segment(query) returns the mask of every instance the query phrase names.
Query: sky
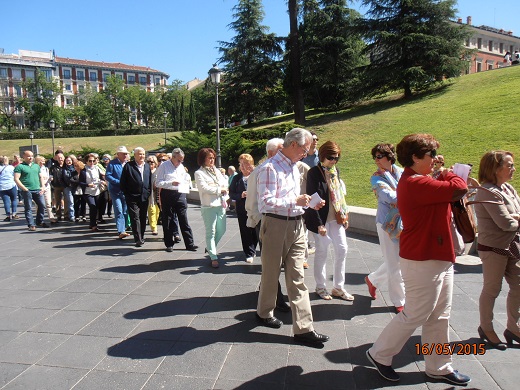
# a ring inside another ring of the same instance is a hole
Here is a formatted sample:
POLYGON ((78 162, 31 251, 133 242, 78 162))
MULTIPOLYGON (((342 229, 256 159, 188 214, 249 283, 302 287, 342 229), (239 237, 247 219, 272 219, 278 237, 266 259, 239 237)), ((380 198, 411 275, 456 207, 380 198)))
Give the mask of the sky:
MULTIPOLYGON (((56 56, 95 61, 115 62, 148 67, 162 71, 170 75, 169 84, 174 80, 186 82, 195 78, 204 79, 208 71, 220 56, 218 49, 219 41, 230 42, 235 32, 228 27, 233 20, 233 8, 239 0, 124 0, 54 1, 28 0, 20 1, 0 0, 2 15, 0 46, 6 54, 17 54, 19 49, 42 51, 55 50, 56 56)), ((472 16, 473 25, 484 25, 513 31, 514 36, 520 36, 520 0, 503 0, 491 2, 487 0, 458 0, 457 15, 465 24, 467 16, 472 16)), ((289 27, 286 0, 263 0, 265 16, 263 23, 273 33, 283 36, 288 35, 289 27)), ((360 2, 355 0, 350 7, 360 10, 360 2)))

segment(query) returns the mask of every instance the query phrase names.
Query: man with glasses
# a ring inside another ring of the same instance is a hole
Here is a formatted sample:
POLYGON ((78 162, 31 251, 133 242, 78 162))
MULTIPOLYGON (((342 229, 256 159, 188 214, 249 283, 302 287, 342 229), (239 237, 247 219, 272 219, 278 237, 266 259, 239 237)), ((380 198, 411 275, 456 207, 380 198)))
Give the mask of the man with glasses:
POLYGON ((116 157, 111 161, 109 163, 106 170, 106 179, 109 184, 109 191, 112 202, 116 224, 119 239, 123 239, 129 235, 126 230, 127 207, 124 194, 121 190, 120 185, 120 180, 123 168, 127 161, 129 153, 125 146, 118 146, 116 153, 116 157))
POLYGON ((145 163, 146 155, 144 148, 138 147, 134 149, 134 160, 127 163, 123 168, 120 181, 120 186, 121 190, 124 194, 131 223, 132 231, 136 247, 140 247, 145 243, 144 235, 146 227, 146 218, 148 207, 148 200, 151 193, 152 184, 151 175, 150 165, 145 163))
POLYGON ((195 251, 199 248, 194 243, 193 234, 187 218, 187 203, 186 194, 189 193, 189 185, 191 180, 182 163, 184 160, 184 152, 179 148, 175 148, 172 153, 172 158, 164 162, 157 168, 155 186, 160 189, 160 195, 164 241, 167 252, 172 252, 176 241, 174 237, 176 231, 175 222, 175 215, 177 216, 184 242, 188 251, 195 251))
POLYGON ((24 161, 16 166, 14 170, 14 180, 18 187, 22 192, 23 202, 24 200, 25 216, 29 231, 35 231, 37 227, 48 228, 49 226, 43 222, 45 206, 44 201, 43 194, 45 190, 45 184, 40 174, 40 166, 33 162, 33 151, 26 150, 23 155, 24 161), (36 223, 35 223, 32 211, 32 200, 36 203, 37 208, 36 223))
MULTIPOLYGON (((303 207, 308 207, 311 197, 306 194, 300 194, 300 173, 296 165, 308 152, 312 141, 312 134, 305 129, 295 128, 286 134, 283 148, 260 168, 257 178, 257 194, 259 211, 263 214, 260 230, 260 238, 263 244, 261 257, 262 265, 261 283, 256 315, 259 322, 268 327, 280 328, 284 323, 273 316, 277 301, 277 287, 282 265, 284 265, 287 290, 291 307, 294 338, 299 343, 320 344, 327 341, 330 337, 314 332, 313 321, 308 290, 304 282, 303 263, 305 259, 306 241, 302 217, 304 212, 303 207)), ((320 209, 326 202, 322 200, 315 208, 320 209)))

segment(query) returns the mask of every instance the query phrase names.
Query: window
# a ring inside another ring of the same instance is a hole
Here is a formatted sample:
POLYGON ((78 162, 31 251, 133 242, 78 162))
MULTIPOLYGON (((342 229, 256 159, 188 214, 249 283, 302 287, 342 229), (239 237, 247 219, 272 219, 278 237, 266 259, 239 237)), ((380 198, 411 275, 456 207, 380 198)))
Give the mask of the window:
POLYGON ((477 72, 481 72, 482 70, 482 64, 481 62, 477 62, 477 72))
POLYGON ((492 52, 493 50, 493 41, 490 40, 488 43, 488 50, 492 52))
POLYGON ((66 101, 66 105, 68 106, 72 105, 72 98, 67 98, 66 101))
POLYGON ((482 48, 482 38, 478 38, 477 41, 477 48, 480 49, 482 48))
POLYGON ((2 85, 0 89, 0 96, 8 96, 8 85, 2 85))
POLYGON ((155 79, 155 85, 160 85, 160 79, 161 78, 157 77, 155 79))
POLYGON ((20 85, 18 84, 14 84, 13 87, 14 92, 14 96, 22 96, 22 90, 20 85))
POLYGON ((120 74, 116 74, 116 78, 120 80, 124 79, 122 78, 124 77, 120 74))
POLYGON ((12 78, 15 79, 21 79, 21 69, 12 69, 12 78))
POLYGON ((145 85, 147 84, 146 77, 147 76, 140 76, 139 79, 139 81, 141 85, 145 85))
POLYGON ((35 74, 34 70, 26 70, 25 73, 25 78, 28 79, 34 79, 35 75, 35 74))
POLYGON ((72 90, 71 85, 72 84, 65 84, 65 89, 66 91, 70 91, 72 90))
POLYGON ((46 80, 49 81, 51 80, 52 76, 52 71, 48 69, 44 69, 46 70, 42 70, 42 74, 43 73, 46 80))
POLYGON ((82 81, 85 79, 85 74, 83 70, 77 70, 76 75, 76 79, 82 81))
POLYGON ((93 71, 92 71, 90 72, 89 73, 89 77, 90 81, 97 81, 97 72, 93 71))
POLYGON ((70 79, 71 77, 71 70, 69 69, 64 69, 63 72, 63 78, 66 79, 70 79))
POLYGON ((502 54, 504 51, 504 45, 505 44, 501 43, 499 45, 499 52, 502 54))
POLYGON ((128 75, 128 84, 135 84, 135 75, 128 75))
POLYGON ((0 68, 0 78, 7 78, 7 68, 0 68))
POLYGON ((110 75, 109 73, 103 73, 103 81, 106 82, 107 82, 110 75))
POLYGON ((80 93, 84 92, 85 88, 83 85, 79 85, 78 88, 78 89, 80 93))

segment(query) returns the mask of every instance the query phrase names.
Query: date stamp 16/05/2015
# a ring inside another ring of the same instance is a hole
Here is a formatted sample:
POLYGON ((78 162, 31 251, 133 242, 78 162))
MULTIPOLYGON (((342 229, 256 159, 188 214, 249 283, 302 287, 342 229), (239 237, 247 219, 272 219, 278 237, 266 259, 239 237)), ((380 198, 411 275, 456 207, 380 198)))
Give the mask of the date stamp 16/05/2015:
POLYGON ((416 355, 430 355, 434 354, 439 355, 484 355, 486 352, 485 343, 464 343, 457 342, 453 343, 433 343, 429 344, 427 343, 423 344, 417 343, 415 345, 415 351, 416 355))

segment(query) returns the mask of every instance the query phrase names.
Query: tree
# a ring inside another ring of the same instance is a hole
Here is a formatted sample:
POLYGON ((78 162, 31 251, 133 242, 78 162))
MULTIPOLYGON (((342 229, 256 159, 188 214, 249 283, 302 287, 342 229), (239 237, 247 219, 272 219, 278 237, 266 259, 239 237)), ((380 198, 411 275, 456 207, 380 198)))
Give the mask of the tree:
POLYGON ((466 55, 463 44, 469 34, 463 25, 456 25, 449 20, 455 17, 455 0, 364 0, 363 4, 369 8, 367 12, 368 17, 360 25, 362 33, 370 41, 366 51, 370 56, 370 63, 364 70, 364 78, 365 88, 370 95, 397 89, 404 89, 404 97, 410 97, 414 90, 418 90, 444 78, 460 75, 466 62, 460 60, 466 55))
POLYGON ((268 32, 268 27, 261 25, 264 15, 261 0, 239 0, 238 4, 233 8, 234 21, 228 26, 237 33, 231 42, 219 42, 222 55, 219 61, 223 66, 222 106, 229 115, 234 115, 242 119, 247 118, 248 123, 251 123, 255 116, 266 113, 270 108, 266 107, 264 97, 274 87, 282 77, 281 64, 281 58, 282 52, 281 39, 268 32))
POLYGON ((113 110, 111 103, 107 95, 102 93, 93 92, 89 97, 86 103, 84 108, 86 114, 88 118, 89 127, 96 129, 103 129, 108 128, 112 125, 113 117, 114 117, 113 110))
POLYGON ((301 31, 302 83, 307 104, 313 107, 325 107, 338 108, 343 104, 352 100, 354 88, 357 84, 355 69, 367 63, 362 52, 365 45, 359 34, 354 32, 353 26, 361 14, 348 8, 346 0, 305 0, 303 8, 303 22, 300 29, 301 31))
POLYGON ((120 129, 122 122, 128 123, 128 120, 130 113, 125 103, 124 96, 124 82, 121 78, 111 75, 107 78, 104 90, 101 92, 109 99, 112 109, 113 113, 113 122, 115 125, 116 129, 120 129))
POLYGON ((301 79, 300 45, 299 38, 298 19, 299 7, 298 0, 288 0, 288 5, 290 28, 290 32, 287 44, 287 48, 289 61, 289 68, 288 70, 290 82, 290 87, 289 89, 292 100, 294 112, 294 119, 295 123, 303 125, 305 124, 305 109, 301 79))

